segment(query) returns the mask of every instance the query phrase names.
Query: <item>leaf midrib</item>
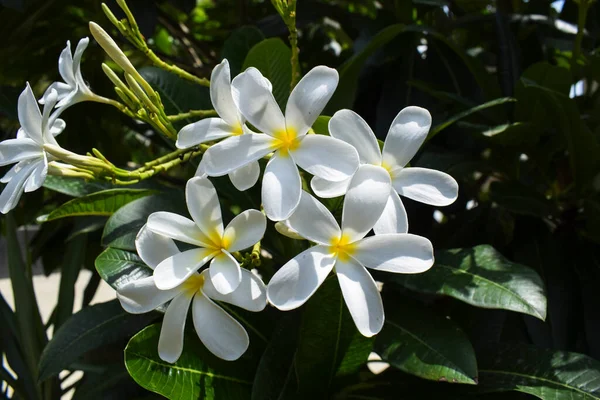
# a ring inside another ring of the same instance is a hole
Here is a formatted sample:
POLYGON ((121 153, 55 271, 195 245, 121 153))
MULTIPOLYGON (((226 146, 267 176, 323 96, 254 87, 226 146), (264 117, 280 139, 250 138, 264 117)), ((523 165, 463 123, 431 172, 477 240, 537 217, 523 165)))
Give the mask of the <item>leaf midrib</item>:
POLYGON ((487 373, 507 375, 512 375, 534 380, 550 383, 578 392, 587 396, 590 396, 595 399, 600 399, 600 398, 588 392, 586 392, 578 388, 564 383, 551 380, 546 378, 524 374, 518 373, 512 371, 492 370, 480 369, 479 372, 482 373, 487 373))

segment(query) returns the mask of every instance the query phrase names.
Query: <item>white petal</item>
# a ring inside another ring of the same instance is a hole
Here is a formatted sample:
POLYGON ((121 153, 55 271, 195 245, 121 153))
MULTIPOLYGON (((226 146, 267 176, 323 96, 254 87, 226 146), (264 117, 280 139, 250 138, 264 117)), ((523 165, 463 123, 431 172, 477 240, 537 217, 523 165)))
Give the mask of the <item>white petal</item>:
POLYGON ((404 167, 414 156, 426 138, 432 122, 431 116, 426 109, 413 106, 402 109, 392 123, 387 135, 384 145, 383 152, 383 162, 392 167, 397 166, 404 167))
POLYGON ((73 68, 73 61, 71 49, 70 41, 67 41, 66 47, 62 51, 59 57, 58 66, 60 75, 67 84, 74 88, 76 85, 74 73, 73 68))
POLYGON ((400 198, 395 190, 391 190, 387 203, 381 216, 373 228, 375 234, 398 233, 408 233, 408 219, 406 211, 400 198))
POLYGON ((16 139, 10 139, 0 142, 0 166, 2 166, 18 162, 27 159, 42 157, 43 151, 39 144, 28 138, 18 138, 16 139))
POLYGON ((226 58, 214 68, 211 74, 210 87, 210 95, 212 104, 218 115, 230 125, 234 126, 238 124, 241 124, 238 118, 238 113, 237 108, 232 98, 231 79, 229 64, 226 58))
POLYGON ((210 239, 203 234, 194 222, 180 215, 169 212, 155 212, 148 217, 147 224, 148 229, 158 234, 183 242, 203 247, 208 247, 212 245, 210 239))
POLYGON ((186 202, 190 213, 194 221, 199 228, 216 246, 220 245, 224 230, 220 205, 218 195, 215 188, 208 178, 193 177, 187 182, 186 189, 186 202))
POLYGON ((265 212, 269 220, 278 221, 288 218, 296 208, 299 203, 301 194, 301 179, 297 168, 292 157, 288 154, 283 154, 277 151, 267 164, 263 177, 262 186, 262 201, 265 212))
POLYGON ((42 125, 42 116, 38 106, 37 102, 28 82, 26 87, 20 95, 18 101, 18 115, 21 126, 26 133, 28 137, 35 141, 35 142, 43 146, 42 125))
POLYGON ((25 160, 16 165, 20 167, 13 176, 9 183, 4 188, 4 189, 0 195, 0 213, 6 214, 16 206, 23 192, 25 183, 29 177, 33 169, 38 164, 32 160, 25 160))
POLYGON ((193 322, 198 336, 207 349, 220 358, 230 361, 238 359, 247 349, 249 345, 249 337, 244 327, 205 295, 200 292, 194 297, 192 309, 193 322))
POLYGON ((237 169, 229 173, 229 177, 232 183, 238 191, 244 191, 254 186, 258 180, 260 173, 260 166, 258 161, 253 161, 248 164, 237 169))
POLYGON ((209 272, 212 283, 218 292, 225 294, 229 294, 235 290, 236 290, 240 283, 242 278, 240 265, 234 257, 226 251, 223 251, 214 257, 210 265, 209 272))
POLYGON ((285 311, 297 308, 304 304, 315 292, 322 283, 333 268, 336 260, 334 256, 326 246, 318 245, 304 251, 288 262, 277 271, 270 281, 267 288, 267 295, 269 302, 279 309, 285 311))
POLYGON ((271 91, 265 86, 264 82, 265 78, 256 68, 251 67, 233 79, 232 85, 233 91, 233 97, 237 99, 239 111, 250 123, 263 132, 269 134, 286 129, 286 122, 282 113, 271 91))
POLYGON ((50 90, 50 92, 45 98, 45 102, 43 106, 41 127, 42 129, 42 135, 44 142, 52 144, 57 145, 57 144, 53 136, 51 135, 50 130, 53 125, 54 120, 59 116, 63 109, 55 111, 51 117, 51 113, 58 99, 58 93, 54 90, 50 90))
POLYGON ((403 169, 394 175, 393 181, 393 185, 399 194, 420 202, 437 206, 445 206, 453 203, 458 198, 458 184, 452 176, 440 171, 423 168, 414 167, 403 169))
POLYGON ((368 237, 356 243, 355 252, 353 255, 360 263, 369 268, 384 271, 398 273, 420 273, 429 269, 433 264, 434 259, 432 244, 428 239, 420 236, 409 234, 385 234, 368 237))
POLYGON ((61 100, 67 97, 76 88, 62 82, 54 82, 48 86, 42 97, 37 103, 44 105, 48 102, 48 99, 53 90, 57 92, 57 100, 61 100))
POLYGON ((257 312, 263 310, 266 306, 267 302, 266 297, 266 287, 260 278, 251 272, 245 269, 241 269, 242 277, 241 282, 237 289, 228 294, 222 294, 215 288, 209 276, 208 270, 203 271, 202 274, 205 278, 205 282, 202 291, 210 298, 214 300, 225 302, 250 311, 257 312))
POLYGON ((87 85, 83 79, 81 72, 81 65, 80 67, 82 55, 89 43, 89 38, 84 36, 78 43, 75 50, 73 57, 73 73, 74 71, 76 81, 78 86, 82 86, 87 89, 87 85))
POLYGON ((180 285, 211 259, 220 253, 214 249, 197 248, 179 253, 167 258, 157 265, 154 272, 155 285, 162 290, 167 290, 172 289, 180 285))
POLYGON ((137 234, 135 242, 136 248, 139 256, 151 269, 155 269, 157 265, 165 259, 179 253, 179 250, 174 241, 170 238, 156 233, 147 228, 147 225, 144 225, 137 234))
POLYGON ((59 135, 64 130, 66 126, 66 122, 60 118, 56 118, 58 119, 55 119, 51 127, 50 128, 50 133, 55 137, 59 135))
POLYGON ((129 282, 117 290, 117 296, 124 310, 130 313, 135 314, 147 313, 155 309, 169 301, 180 292, 180 288, 176 288, 169 290, 161 290, 156 287, 153 276, 143 278, 129 282))
POLYGON ((351 110, 344 109, 335 113, 329 122, 329 131, 331 136, 350 144, 358 151, 361 163, 365 163, 379 165, 382 159, 381 152, 377 139, 373 132, 366 122, 358 114, 351 110))
POLYGON ((352 146, 338 139, 327 136, 314 134, 315 135, 307 135, 301 140, 300 145, 293 153, 294 159, 299 166, 308 172, 316 176, 332 181, 339 181, 348 179, 354 174, 359 165, 359 158, 356 149, 352 146))
POLYGON ((190 148, 199 144, 224 138, 235 134, 233 127, 222 119, 220 118, 207 118, 184 126, 179 132, 177 137, 176 146, 177 148, 182 149, 190 148))
POLYGON ((285 118, 287 129, 294 129, 300 135, 305 134, 310 128, 323 110, 333 94, 337 86, 339 79, 338 72, 334 69, 323 66, 317 66, 310 71, 300 80, 291 93, 286 106, 285 118))
POLYGON ((338 259, 335 269, 345 302, 357 328, 362 335, 367 337, 371 337, 378 333, 382 329, 384 321, 384 310, 380 294, 376 284, 372 277, 366 269, 351 257, 345 261, 338 259))
POLYGON ((161 359, 170 363, 175 363, 181 355, 183 350, 185 325, 189 308, 192 298, 188 293, 182 293, 171 301, 167 309, 163 320, 158 345, 158 353, 161 359))
POLYGON ((330 245, 333 240, 339 238, 341 234, 340 228, 337 222, 331 213, 322 203, 305 191, 302 191, 300 203, 295 211, 287 221, 287 225, 293 230, 297 232, 303 237, 314 242, 325 245, 330 245))
POLYGON ((360 167, 352 179, 345 197, 342 218, 342 235, 347 235, 350 242, 362 239, 373 227, 381 215, 387 203, 391 190, 391 182, 389 174, 386 170, 381 167, 365 164, 360 167))
POLYGON ((230 252, 234 252, 251 247, 262 239, 266 229, 266 218, 259 210, 250 209, 238 214, 227 226, 223 235, 223 241, 226 246, 223 246, 230 252))
POLYGON ((299 234, 299 233, 289 226, 288 221, 289 220, 286 220, 282 221, 277 221, 274 226, 277 232, 284 236, 294 239, 299 240, 304 240, 305 238, 299 234))
POLYGON ((265 156, 273 151, 274 139, 268 135, 260 134, 245 134, 237 136, 232 136, 210 147, 203 156, 203 160, 205 172, 210 176, 221 176, 229 173, 245 165, 255 161, 265 156))
POLYGON ((0 177, 0 183, 8 183, 15 176, 16 176, 19 171, 20 171, 21 167, 20 163, 16 164, 11 168, 9 170, 1 179, 0 177))
POLYGON ((345 194, 348 188, 351 178, 344 180, 336 182, 323 179, 315 175, 311 180, 310 184, 313 191, 318 197, 325 198, 332 198, 341 196, 345 194))
POLYGON ((26 182, 24 189, 24 192, 28 193, 36 190, 40 188, 43 184, 46 178, 48 170, 48 164, 47 159, 45 155, 44 155, 37 161, 35 166, 26 182))

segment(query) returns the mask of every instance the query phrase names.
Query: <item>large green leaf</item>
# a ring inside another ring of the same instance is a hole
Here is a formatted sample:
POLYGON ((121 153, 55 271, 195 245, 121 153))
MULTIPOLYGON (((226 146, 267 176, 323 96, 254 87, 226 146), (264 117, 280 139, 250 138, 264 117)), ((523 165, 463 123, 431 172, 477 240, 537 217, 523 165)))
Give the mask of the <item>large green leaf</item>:
POLYGON ((131 281, 152 275, 152 270, 139 258, 137 254, 122 250, 109 247, 98 256, 95 261, 95 266, 101 278, 116 290, 131 281))
POLYGON ((56 330, 73 314, 73 310, 75 293, 75 283, 79 275, 79 272, 84 263, 87 244, 87 235, 80 235, 68 242, 65 249, 61 271, 61 275, 57 305, 54 314, 54 330, 56 330))
POLYGON ((96 192, 109 189, 113 187, 112 184, 105 182, 88 182, 83 179, 77 178, 71 178, 60 176, 55 176, 49 175, 44 182, 43 186, 51 190, 73 197, 81 197, 96 192))
POLYGON ((482 391, 506 391, 513 390, 529 394, 544 400, 550 399, 557 400, 585 400, 600 399, 600 362, 581 354, 538 348, 526 345, 495 345, 478 356, 480 367, 480 387, 482 391))
POLYGON ((247 55, 243 65, 243 70, 249 67, 255 67, 272 83, 274 96, 281 108, 285 110, 290 91, 291 75, 291 65, 290 61, 291 55, 291 51, 280 38, 271 38, 262 41, 254 46, 247 55))
POLYGON ((509 310, 531 315, 542 320, 546 318, 546 301, 543 282, 537 273, 533 269, 509 261, 492 247, 488 245, 482 245, 471 248, 446 250, 436 252, 434 267, 424 273, 411 275, 394 274, 389 278, 412 290, 427 293, 446 295, 478 307, 509 310))
POLYGON ((516 214, 529 215, 544 218, 552 214, 553 210, 553 203, 547 199, 543 194, 536 192, 533 188, 514 182, 497 182, 492 183, 490 187, 490 198, 501 206, 516 214))
POLYGON ((253 26, 242 26, 231 33, 231 34, 224 42, 222 50, 221 57, 228 60, 230 67, 231 76, 234 77, 240 73, 245 59, 248 53, 255 45, 263 40, 264 36, 260 30, 253 26))
POLYGON ((154 212, 161 211, 175 212, 183 215, 187 215, 187 209, 184 198, 179 192, 172 192, 172 193, 157 195, 152 195, 135 200, 121 208, 112 215, 107 222, 103 231, 102 242, 103 245, 127 250, 135 251, 135 238, 140 229, 146 222, 149 215, 154 212))
POLYGON ((410 374, 431 380, 458 383, 477 384, 477 366, 474 349, 466 336, 455 323, 448 319, 434 314, 426 308, 415 303, 409 302, 405 299, 389 299, 386 303, 386 319, 383 330, 378 334, 375 344, 375 349, 382 359, 397 368, 410 374))
POLYGON ((184 351, 176 363, 171 364, 159 359, 157 348, 161 327, 159 323, 146 328, 131 338, 125 350, 125 361, 127 369, 134 380, 144 388, 162 395, 170 399, 187 400, 218 400, 225 399, 230 400, 249 399, 252 386, 253 373, 255 369, 254 362, 245 355, 236 361, 225 361, 218 358, 211 353, 203 346, 194 332, 186 332, 184 343, 184 351))
POLYGON ((44 380, 57 374, 64 369, 68 369, 70 365, 86 352, 107 344, 129 337, 153 320, 157 314, 151 313, 136 315, 125 312, 117 300, 99 304, 86 308, 75 314, 63 324, 45 348, 39 361, 40 380, 44 380))
POLYGON ((98 192, 71 200, 56 209, 49 214, 46 221, 49 221, 61 218, 79 216, 107 216, 111 215, 121 207, 137 199, 150 195, 153 191, 142 189, 111 189, 98 192))

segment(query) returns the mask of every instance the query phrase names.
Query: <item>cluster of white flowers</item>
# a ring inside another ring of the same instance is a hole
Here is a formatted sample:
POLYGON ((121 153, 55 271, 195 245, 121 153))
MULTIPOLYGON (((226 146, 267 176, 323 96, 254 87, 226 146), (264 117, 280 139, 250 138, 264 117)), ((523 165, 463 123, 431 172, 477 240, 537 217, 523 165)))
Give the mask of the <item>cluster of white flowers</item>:
MULTIPOLYGON (((346 305, 358 329, 364 336, 373 336, 381 330, 384 320, 384 311, 377 285, 366 268, 395 273, 420 273, 433 266, 433 249, 430 240, 409 233, 406 212, 399 195, 436 206, 448 205, 457 198, 458 186, 453 177, 438 171, 406 166, 425 140, 431 125, 431 117, 427 110, 417 107, 404 108, 393 121, 382 151, 373 132, 362 118, 350 110, 339 110, 329 121, 330 136, 317 134, 310 130, 338 86, 337 70, 322 66, 315 67, 304 76, 290 94, 284 114, 272 94, 272 85, 256 68, 249 68, 232 80, 227 59, 212 71, 210 86, 211 100, 219 118, 206 118, 186 126, 179 132, 176 144, 181 149, 192 148, 202 143, 215 142, 204 154, 195 176, 186 184, 186 201, 191 219, 168 212, 153 212, 137 236, 136 245, 140 257, 154 272, 152 276, 133 281, 118 290, 118 298, 129 313, 146 313, 168 302, 158 346, 160 358, 174 363, 182 353, 184 330, 189 308, 192 303, 193 325, 200 339, 209 350, 222 359, 235 360, 247 350, 249 339, 246 330, 215 301, 227 303, 255 312, 261 311, 269 303, 281 310, 290 310, 301 306, 312 296, 330 273, 335 270, 346 305), (266 286, 257 275, 241 267, 233 254, 260 243, 266 230, 267 218, 276 222, 277 231, 292 237, 316 243, 281 267, 266 286), (224 229, 218 194, 209 178, 228 174, 234 186, 241 191, 254 186, 260 175, 259 161, 268 158, 262 181, 262 204, 265 211, 249 210, 241 212, 224 229), (314 194, 325 199, 345 195, 340 226, 331 213, 321 202, 303 189, 298 166, 313 176, 310 185, 314 194), (179 249, 176 242, 187 243, 185 252, 179 249)), ((80 68, 81 54, 89 42, 86 37, 79 43, 73 57, 68 43, 59 60, 59 70, 65 82, 52 84, 39 102, 45 105, 41 114, 29 85, 19 99, 19 117, 22 127, 17 138, 0 143, 0 166, 18 162, 1 181, 8 184, 0 197, 0 210, 5 213, 15 206, 22 192, 35 190, 43 184, 52 156, 44 150, 57 145, 54 138, 66 125, 58 116, 67 107, 77 102, 96 98, 82 79, 80 68)))

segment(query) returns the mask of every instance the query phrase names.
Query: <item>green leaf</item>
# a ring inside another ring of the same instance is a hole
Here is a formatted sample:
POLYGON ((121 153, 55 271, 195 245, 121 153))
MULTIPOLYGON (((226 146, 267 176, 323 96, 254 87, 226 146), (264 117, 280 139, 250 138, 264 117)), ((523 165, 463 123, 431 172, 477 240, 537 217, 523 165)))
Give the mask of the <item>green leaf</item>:
POLYGON ((148 196, 154 192, 149 190, 141 189, 111 189, 98 192, 69 201, 53 211, 48 216, 46 221, 50 221, 61 218, 80 216, 109 216, 126 204, 142 197, 148 196))
POLYGON ((51 377, 66 369, 81 356, 87 352, 113 342, 129 337, 154 319, 157 314, 153 313, 135 315, 125 312, 117 300, 91 306, 80 311, 67 320, 55 334, 44 350, 39 361, 40 379, 42 381, 51 377))
POLYGON ((248 399, 250 395, 254 370, 253 361, 248 359, 245 355, 236 361, 227 361, 219 359, 211 353, 203 346, 194 332, 186 332, 183 353, 176 363, 171 364, 159 359, 157 348, 161 325, 156 324, 146 328, 131 338, 125 350, 125 359, 126 367, 132 377, 138 384, 146 389, 162 395, 171 399, 190 400, 226 400, 248 399))
POLYGON ((552 214, 554 208, 552 202, 548 200, 541 194, 537 192, 530 187, 513 182, 493 182, 490 188, 490 198, 501 206, 516 214, 529 215, 544 218, 552 214))
POLYGON ((125 381, 131 380, 127 371, 122 364, 117 365, 108 365, 102 373, 96 374, 90 372, 86 372, 82 380, 80 385, 78 385, 74 394, 72 400, 79 400, 102 399, 107 397, 103 396, 104 392, 109 389, 116 386, 125 381))
POLYGON ((507 391, 512 390, 529 394, 541 399, 566 400, 585 400, 600 399, 600 362, 581 354, 538 348, 526 345, 495 345, 478 357, 480 366, 480 385, 481 391, 507 391))
POLYGON ((161 211, 166 211, 178 213, 185 216, 187 215, 187 209, 184 198, 180 192, 172 192, 167 194, 153 195, 145 197, 135 200, 121 208, 112 215, 107 222, 103 231, 102 242, 103 245, 121 249, 135 251, 135 238, 140 229, 146 222, 149 215, 154 212, 161 211))
POLYGON ((434 267, 422 274, 407 275, 395 274, 390 277, 392 281, 397 282, 410 289, 420 292, 450 296, 477 307, 496 309, 504 309, 531 315, 542 320, 546 319, 546 299, 544 291, 544 285, 538 274, 531 268, 518 264, 509 261, 492 247, 488 245, 481 245, 471 248, 436 251, 434 267))
POLYGON ((456 383, 477 384, 477 365, 474 350, 467 337, 453 321, 435 314, 422 306, 402 298, 396 299, 389 298, 386 302, 386 318, 384 327, 376 338, 375 349, 382 359, 394 367, 413 375, 426 379, 456 383))
MULTIPOLYGON (((191 110, 213 109, 210 99, 209 88, 194 84, 176 75, 156 67, 143 67, 139 71, 142 76, 159 94, 167 114, 175 114, 187 112, 191 110)), ((187 124, 195 121, 187 119, 187 124)))
POLYGON ((133 280, 137 280, 152 275, 152 269, 145 264, 137 254, 122 250, 109 247, 98 256, 95 261, 95 266, 101 278, 116 290, 133 280))
POLYGON ((488 127, 480 132, 482 135, 490 139, 494 143, 501 145, 509 146, 534 145, 539 138, 539 132, 533 124, 528 122, 517 122, 488 127))
POLYGON ((306 395, 310 394, 325 393, 332 385, 336 377, 355 373, 366 361, 373 345, 373 338, 366 338, 358 332, 346 306, 336 277, 328 278, 324 283, 305 305, 300 330, 295 360, 296 373, 300 392, 306 395))
POLYGON ((73 197, 80 197, 100 191, 109 189, 113 187, 110 183, 102 182, 88 182, 82 179, 76 178, 70 178, 59 176, 55 176, 49 175, 44 182, 43 186, 48 189, 73 197))
POLYGON ((431 129, 428 135, 426 140, 430 140, 432 138, 444 129, 456 122, 473 114, 486 109, 492 107, 510 102, 515 102, 516 99, 509 97, 502 97, 471 108, 455 115, 449 119, 437 125, 431 129))
POLYGON ((264 39, 264 36, 260 30, 253 26, 242 26, 232 32, 228 38, 224 41, 221 57, 228 60, 230 67, 231 76, 234 77, 240 73, 246 57, 248 53, 253 47, 264 39))
POLYGON ((331 118, 332 117, 328 116, 320 115, 316 120, 312 126, 312 128, 316 134, 329 135, 329 131, 328 126, 331 118))
POLYGON ((79 275, 80 269, 84 263, 87 244, 87 235, 81 235, 67 243, 66 247, 61 270, 61 276, 58 297, 58 301, 55 309, 54 318, 54 330, 57 330, 73 313, 75 290, 75 283, 79 275))
POLYGON ((291 66, 290 61, 291 55, 291 51, 280 38, 271 38, 262 41, 254 46, 247 55, 242 68, 244 70, 250 67, 255 67, 273 84, 273 94, 282 110, 285 110, 290 91, 291 77, 291 66))

